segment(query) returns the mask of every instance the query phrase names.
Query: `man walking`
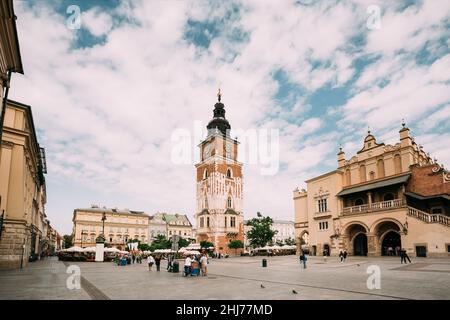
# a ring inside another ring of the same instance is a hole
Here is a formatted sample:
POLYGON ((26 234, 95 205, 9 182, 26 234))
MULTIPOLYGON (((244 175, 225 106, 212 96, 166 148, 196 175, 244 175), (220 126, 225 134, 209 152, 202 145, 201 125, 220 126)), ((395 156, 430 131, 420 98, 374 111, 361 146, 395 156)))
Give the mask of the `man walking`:
POLYGON ((303 263, 303 269, 306 269, 306 264, 307 258, 305 254, 303 253, 305 252, 302 252, 299 259, 300 259, 300 263, 303 263))
POLYGON ((343 255, 343 261, 345 262, 348 255, 348 254, 347 250, 344 250, 343 255))
POLYGON ((340 262, 343 263, 344 258, 344 254, 342 250, 341 250, 339 254, 340 262))
POLYGON ((155 258, 155 263, 157 271, 158 273, 160 270, 161 256, 159 255, 158 254, 155 258))

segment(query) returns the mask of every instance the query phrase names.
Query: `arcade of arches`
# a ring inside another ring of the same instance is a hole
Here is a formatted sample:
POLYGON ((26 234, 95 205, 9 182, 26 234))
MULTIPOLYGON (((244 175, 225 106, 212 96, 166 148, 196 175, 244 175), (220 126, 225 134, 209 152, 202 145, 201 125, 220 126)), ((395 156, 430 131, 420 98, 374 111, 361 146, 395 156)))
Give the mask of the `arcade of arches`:
POLYGON ((401 231, 399 222, 391 220, 383 220, 376 223, 370 228, 361 222, 356 221, 348 224, 342 237, 342 245, 351 255, 362 256, 396 255, 397 250, 401 248, 401 238, 403 234, 401 231))

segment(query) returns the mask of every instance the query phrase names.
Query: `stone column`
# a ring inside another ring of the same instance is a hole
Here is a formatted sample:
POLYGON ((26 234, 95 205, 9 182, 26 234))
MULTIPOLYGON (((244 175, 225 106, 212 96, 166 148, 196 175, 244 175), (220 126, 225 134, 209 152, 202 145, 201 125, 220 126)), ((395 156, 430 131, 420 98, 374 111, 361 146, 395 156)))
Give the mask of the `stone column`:
POLYGON ((378 256, 380 255, 380 251, 378 247, 378 237, 377 235, 372 233, 368 233, 367 236, 367 245, 368 249, 367 256, 378 256))

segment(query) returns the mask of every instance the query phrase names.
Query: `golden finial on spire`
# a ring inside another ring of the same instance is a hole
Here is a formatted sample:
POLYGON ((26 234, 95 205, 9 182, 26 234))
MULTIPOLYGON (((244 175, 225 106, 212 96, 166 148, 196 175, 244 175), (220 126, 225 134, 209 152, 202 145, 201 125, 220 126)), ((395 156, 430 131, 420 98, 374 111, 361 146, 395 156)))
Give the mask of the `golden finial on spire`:
POLYGON ((220 87, 219 87, 217 95, 218 96, 218 100, 220 103, 221 99, 221 95, 222 96, 220 87))

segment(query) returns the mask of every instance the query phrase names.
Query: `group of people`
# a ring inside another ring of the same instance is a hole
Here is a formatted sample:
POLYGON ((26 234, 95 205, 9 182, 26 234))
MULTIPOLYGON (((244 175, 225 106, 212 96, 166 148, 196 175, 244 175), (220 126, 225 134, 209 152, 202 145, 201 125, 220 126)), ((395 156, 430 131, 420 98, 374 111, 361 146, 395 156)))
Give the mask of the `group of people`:
POLYGON ((156 267, 156 271, 158 272, 160 271, 160 267, 162 258, 162 256, 158 254, 157 256, 156 254, 154 258, 153 255, 149 255, 147 258, 147 262, 149 269, 149 271, 152 271, 152 268, 154 264, 156 267))
POLYGON ((202 276, 206 276, 207 274, 207 266, 209 262, 209 259, 206 253, 204 253, 200 255, 195 255, 187 256, 184 262, 184 275, 187 276, 200 275, 200 270, 202 276))
POLYGON ((126 264, 136 264, 134 263, 142 264, 142 255, 140 254, 119 254, 115 256, 114 261, 117 265, 120 265, 120 263, 122 260, 126 260, 126 264))
POLYGON ((387 246, 389 247, 383 247, 384 251, 385 251, 386 255, 391 256, 400 256, 401 254, 401 250, 404 250, 399 247, 401 246, 397 246, 394 248, 391 246, 387 246))

